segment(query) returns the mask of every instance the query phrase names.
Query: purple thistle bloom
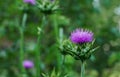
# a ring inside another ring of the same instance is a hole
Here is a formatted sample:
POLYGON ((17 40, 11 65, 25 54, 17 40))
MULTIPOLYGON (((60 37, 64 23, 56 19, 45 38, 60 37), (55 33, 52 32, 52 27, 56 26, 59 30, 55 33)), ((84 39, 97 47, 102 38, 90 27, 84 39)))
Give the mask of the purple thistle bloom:
POLYGON ((36 1, 35 3, 35 0, 22 0, 25 2, 23 3, 28 3, 34 5, 35 5, 36 1))
POLYGON ((24 60, 23 64, 24 68, 29 69, 34 67, 34 63, 32 61, 28 60, 24 60))
POLYGON ((77 29, 71 33, 70 39, 73 43, 80 44, 91 42, 93 41, 93 33, 90 31, 81 29, 77 29))

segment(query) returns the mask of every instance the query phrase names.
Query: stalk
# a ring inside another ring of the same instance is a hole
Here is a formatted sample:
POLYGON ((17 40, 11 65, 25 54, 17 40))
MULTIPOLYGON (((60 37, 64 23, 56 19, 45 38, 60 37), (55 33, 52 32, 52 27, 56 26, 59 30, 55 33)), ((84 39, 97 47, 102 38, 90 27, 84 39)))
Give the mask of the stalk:
MULTIPOLYGON (((63 28, 59 28, 59 39, 60 37, 59 43, 60 47, 62 47, 61 44, 62 46, 63 36, 63 28)), ((65 56, 67 55, 62 55, 62 66, 61 64, 62 68, 63 70, 64 68, 65 60, 65 56)))
POLYGON ((62 43, 63 39, 63 28, 61 28, 60 27, 59 32, 60 43, 62 43))
POLYGON ((65 55, 62 55, 63 60, 62 58, 62 65, 64 69, 65 59, 65 55))
POLYGON ((82 62, 81 67, 81 77, 85 77, 85 62, 82 62))
POLYGON ((38 49, 42 46, 40 45, 41 35, 41 29, 42 31, 46 21, 45 16, 46 15, 44 15, 42 20, 42 24, 40 28, 39 26, 38 33, 37 42, 36 47, 35 56, 35 60, 36 72, 36 77, 40 77, 40 49, 38 49), (39 31, 39 29, 40 29, 40 30, 39 31))
MULTIPOLYGON (((63 28, 60 28, 59 31, 59 36, 60 40, 59 41, 61 46, 63 39, 63 28)), ((62 65, 64 66, 65 59, 65 55, 62 55, 62 65)))
POLYGON ((40 52, 39 48, 40 38, 40 34, 37 39, 37 45, 35 55, 35 59, 36 71, 36 77, 40 77, 40 52))
POLYGON ((55 14, 54 25, 54 31, 56 38, 57 41, 59 36, 58 30, 58 27, 56 19, 56 15, 55 14))
POLYGON ((24 13, 22 21, 22 26, 20 28, 20 70, 22 74, 25 73, 25 70, 22 64, 24 60, 24 28, 26 24, 27 17, 27 13, 24 13))
MULTIPOLYGON (((61 43, 62 39, 62 35, 61 37, 62 33, 61 35, 61 29, 58 29, 58 25, 57 20, 56 18, 57 14, 54 14, 53 24, 54 34, 55 38, 55 42, 58 44, 59 43, 61 43), (60 38, 60 40, 57 39, 60 38)), ((61 66, 61 61, 60 63, 61 58, 59 54, 60 53, 56 53, 57 55, 57 59, 58 69, 62 69, 60 68, 61 66)), ((58 49, 57 46, 56 44, 56 48, 58 49)), ((62 63, 63 63, 63 62, 62 61, 62 63)))

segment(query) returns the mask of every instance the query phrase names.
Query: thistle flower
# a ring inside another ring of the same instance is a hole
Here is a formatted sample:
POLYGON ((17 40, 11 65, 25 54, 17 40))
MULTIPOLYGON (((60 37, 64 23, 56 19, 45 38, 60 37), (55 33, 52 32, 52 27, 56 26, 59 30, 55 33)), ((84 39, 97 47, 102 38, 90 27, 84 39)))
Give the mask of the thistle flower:
POLYGON ((73 43, 80 44, 91 42, 93 41, 93 33, 91 31, 82 29, 77 29, 71 33, 70 39, 73 43))
POLYGON ((34 5, 35 5, 35 0, 22 0, 25 2, 23 3, 28 3, 34 5))
POLYGON ((23 64, 24 68, 29 69, 34 67, 34 63, 32 61, 28 60, 24 60, 23 64))

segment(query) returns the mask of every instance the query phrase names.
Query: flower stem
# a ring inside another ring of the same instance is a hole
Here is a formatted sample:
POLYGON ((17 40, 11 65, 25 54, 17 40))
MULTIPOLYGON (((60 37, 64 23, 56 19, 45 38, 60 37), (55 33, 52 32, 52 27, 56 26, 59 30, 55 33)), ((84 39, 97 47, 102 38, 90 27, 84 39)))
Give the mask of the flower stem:
POLYGON ((58 27, 56 19, 57 21, 56 17, 56 13, 55 15, 54 22, 54 31, 56 38, 57 41, 59 36, 58 31, 58 27))
POLYGON ((60 42, 62 45, 63 37, 63 28, 60 28, 59 30, 59 34, 60 42))
POLYGON ((43 30, 43 26, 45 25, 45 16, 43 16, 42 23, 41 27, 39 27, 40 29, 39 31, 38 29, 38 34, 36 48, 35 55, 35 59, 36 71, 36 77, 40 77, 40 49, 38 48, 42 47, 40 45, 41 35, 41 31, 40 30, 43 30))
POLYGON ((20 28, 20 70, 22 74, 25 73, 25 70, 22 64, 24 59, 24 28, 26 24, 27 16, 27 15, 28 14, 24 13, 22 21, 22 26, 20 28))
MULTIPOLYGON (((59 43, 60 47, 62 47, 61 44, 62 46, 63 36, 63 28, 59 28, 59 39, 60 37, 59 43)), ((65 55, 62 55, 62 67, 64 68, 65 59, 65 55)))
POLYGON ((84 77, 85 73, 85 62, 82 62, 81 67, 81 77, 84 77))
POLYGON ((63 68, 64 68, 65 62, 65 55, 62 55, 63 58, 62 63, 63 68))
POLYGON ((40 39, 40 34, 37 39, 37 43, 35 55, 35 59, 36 69, 36 77, 40 77, 40 51, 39 47, 40 39))

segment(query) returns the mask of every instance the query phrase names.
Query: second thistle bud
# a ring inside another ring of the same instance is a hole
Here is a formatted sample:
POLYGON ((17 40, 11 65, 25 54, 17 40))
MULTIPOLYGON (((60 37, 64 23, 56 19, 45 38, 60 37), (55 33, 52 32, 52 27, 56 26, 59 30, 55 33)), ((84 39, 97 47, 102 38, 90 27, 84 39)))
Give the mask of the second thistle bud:
POLYGON ((72 45, 69 40, 64 40, 60 46, 61 47, 59 47, 62 54, 64 55, 71 54, 69 53, 72 49, 71 50, 72 46, 72 45))
POLYGON ((42 1, 38 2, 38 7, 42 13, 47 14, 51 14, 58 10, 59 5, 58 7, 58 1, 56 0, 40 0, 42 1))

